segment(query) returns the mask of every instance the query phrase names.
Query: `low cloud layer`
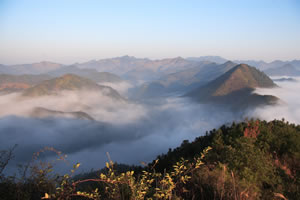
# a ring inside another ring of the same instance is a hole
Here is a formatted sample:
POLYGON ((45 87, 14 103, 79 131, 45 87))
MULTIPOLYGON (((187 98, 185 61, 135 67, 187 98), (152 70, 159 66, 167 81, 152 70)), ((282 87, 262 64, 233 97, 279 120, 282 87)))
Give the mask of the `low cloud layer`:
POLYGON ((102 94, 102 93, 91 91, 66 91, 54 96, 44 96, 32 98, 24 98, 19 94, 13 94, 1 96, 0 101, 0 116, 7 116, 12 115, 26 117, 31 117, 31 114, 34 108, 39 107, 47 108, 51 110, 67 112, 75 112, 80 111, 85 112, 94 118, 95 120, 105 122, 112 123, 116 124, 129 123, 138 119, 142 117, 146 112, 143 106, 124 101, 121 101, 102 94))
POLYGON ((51 96, 22 100, 18 94, 1 96, 0 101, 1 110, 0 113, 0 145, 3 150, 13 146, 14 144, 18 144, 15 153, 15 158, 13 164, 25 162, 31 159, 32 153, 46 146, 55 148, 68 155, 70 162, 81 162, 83 169, 87 170, 91 168, 101 168, 107 159, 106 152, 109 152, 113 160, 124 163, 138 164, 142 161, 148 162, 155 158, 158 154, 165 152, 170 148, 176 147, 185 139, 191 140, 207 131, 224 123, 234 121, 234 116, 228 112, 215 108, 193 103, 183 98, 170 98, 162 100, 160 99, 145 103, 132 103, 128 101, 118 101, 104 95, 87 92, 70 92, 66 91, 56 96, 51 96), (30 116, 31 112, 35 107, 43 107, 48 109, 67 112, 82 111, 93 117, 95 121, 75 119, 71 118, 34 118, 30 116))
MULTIPOLYGON (((245 115, 240 115, 232 113, 223 108, 194 103, 184 98, 153 99, 143 103, 135 103, 128 101, 118 101, 104 95, 90 92, 64 92, 56 96, 50 96, 33 99, 20 100, 19 94, 4 95, 0 99, 0 143, 1 149, 7 149, 18 143, 15 153, 15 157, 10 166, 25 162, 31 159, 32 154, 46 146, 55 148, 67 154, 70 163, 81 162, 81 170, 97 169, 101 168, 107 160, 106 152, 110 153, 112 160, 122 163, 133 164, 138 164, 142 161, 149 162, 159 154, 167 152, 169 148, 178 147, 184 139, 192 140, 210 130, 224 124, 242 120, 247 116, 268 120, 284 118, 292 122, 300 123, 300 103, 296 100, 300 99, 300 82, 276 82, 281 88, 271 89, 258 89, 256 93, 276 95, 286 103, 273 107, 265 107, 256 109, 245 115), (34 107, 44 107, 48 109, 67 112, 82 111, 93 117, 95 121, 70 118, 34 118, 29 115, 34 107)), ((127 94, 125 88, 123 94, 127 94)))
POLYGON ((288 77, 272 77, 276 80, 280 80, 280 78, 286 78, 286 81, 278 81, 274 82, 280 87, 271 89, 257 89, 255 92, 259 94, 269 95, 273 95, 281 99, 280 105, 274 106, 268 106, 260 108, 255 109, 253 112, 249 113, 250 116, 255 117, 266 120, 281 119, 283 118, 291 123, 295 123, 300 124, 300 92, 299 94, 300 88, 300 78, 293 77, 293 81, 289 80, 288 77))

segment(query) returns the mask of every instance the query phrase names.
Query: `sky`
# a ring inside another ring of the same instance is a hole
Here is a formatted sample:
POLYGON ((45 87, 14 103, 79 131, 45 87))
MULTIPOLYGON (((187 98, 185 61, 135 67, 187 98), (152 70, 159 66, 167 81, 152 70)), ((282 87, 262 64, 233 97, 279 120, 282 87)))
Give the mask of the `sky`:
POLYGON ((148 1, 132 0, 39 0, 0 0, 0 64, 16 64, 37 62, 46 60, 65 64, 126 55, 159 59, 160 58, 183 56, 181 57, 216 55, 231 59, 247 60, 249 59, 270 61, 279 59, 284 60, 300 59, 300 1, 294 0, 228 0, 224 1, 210 0, 205 1, 155 0, 148 1))

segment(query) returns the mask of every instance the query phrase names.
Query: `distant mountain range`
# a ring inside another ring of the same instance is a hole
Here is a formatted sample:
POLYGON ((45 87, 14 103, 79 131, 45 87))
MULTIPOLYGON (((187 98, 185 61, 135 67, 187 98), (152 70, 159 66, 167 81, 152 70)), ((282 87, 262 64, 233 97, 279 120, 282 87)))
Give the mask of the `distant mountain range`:
MULTIPOLYGON (((91 74, 92 71, 86 72, 80 71, 74 67, 82 69, 94 69, 100 72, 109 72, 120 76, 124 79, 135 81, 134 80, 152 81, 160 79, 160 78, 169 74, 174 73, 196 67, 203 64, 212 63, 223 64, 229 60, 218 56, 210 56, 190 57, 185 59, 181 57, 153 60, 146 58, 138 58, 131 56, 124 56, 120 57, 110 58, 107 59, 93 60, 81 63, 76 63, 72 65, 74 71, 70 71, 71 68, 62 69, 67 66, 61 64, 45 61, 37 63, 29 64, 13 65, 9 66, 5 65, 0 65, 0 73, 11 74, 38 74, 49 73, 63 75, 58 73, 66 70, 71 73, 86 77, 82 74, 91 74)), ((244 63, 257 68, 263 71, 282 67, 288 64, 292 65, 295 69, 300 70, 300 60, 286 61, 276 60, 269 63, 263 61, 249 60, 233 60, 233 62, 239 64, 244 63)), ((94 79, 88 75, 90 79, 94 79)))
POLYGON ((11 74, 19 75, 22 74, 41 74, 58 69, 64 66, 64 65, 52 62, 45 61, 41 61, 43 62, 29 64, 11 65, 10 66, 0 65, 0 73, 11 74))
POLYGON ((156 60, 152 60, 145 58, 137 58, 129 56, 122 56, 124 57, 119 57, 107 59, 97 60, 99 61, 94 60, 85 63, 75 64, 77 67, 86 69, 89 68, 96 69, 100 71, 110 72, 118 75, 128 80, 133 80, 131 79, 140 80, 154 80, 159 78, 163 75, 169 74, 195 66, 199 64, 198 62, 187 60, 180 57, 167 59, 156 60))
MULTIPOLYGON (((251 66, 253 66, 263 71, 270 69, 282 67, 285 65, 289 64, 293 66, 297 69, 300 70, 300 60, 285 61, 277 60, 270 62, 269 63, 261 60, 260 61, 254 60, 232 60, 232 62, 239 64, 247 64, 251 66)), ((202 56, 198 57, 190 57, 186 58, 187 60, 200 61, 205 61, 214 62, 220 64, 224 63, 230 60, 221 57, 219 56, 202 56)))
POLYGON ((291 64, 286 64, 280 67, 268 69, 264 71, 267 75, 272 76, 300 76, 300 69, 298 69, 291 64))
POLYGON ((241 64, 236 66, 224 74, 220 76, 216 79, 186 94, 185 96, 190 97, 196 101, 203 103, 213 103, 222 105, 227 106, 231 108, 239 110, 261 105, 268 105, 275 104, 278 100, 278 98, 270 95, 260 95, 252 93, 255 88, 269 88, 276 87, 276 84, 266 75, 262 72, 251 66, 245 64, 241 64))
POLYGON ((219 56, 201 56, 199 57, 190 57, 186 58, 187 60, 198 61, 207 61, 216 63, 221 64, 227 62, 228 60, 219 56))
MULTIPOLYGON (((266 75, 275 76, 300 76, 300 60, 286 61, 277 60, 269 63, 262 61, 252 61, 254 60, 243 61, 246 64, 240 64, 241 61, 228 61, 224 58, 216 56, 193 57, 185 59, 180 57, 156 60, 152 60, 145 58, 138 58, 127 56, 91 61, 83 63, 77 63, 67 66, 60 64, 49 62, 43 62, 31 64, 10 66, 0 65, 0 94, 5 94, 11 92, 22 92, 22 96, 31 98, 49 95, 55 95, 65 90, 74 91, 82 90, 99 92, 114 99, 125 100, 117 91, 110 87, 104 86, 106 82, 113 83, 111 87, 116 87, 122 85, 123 80, 129 80, 135 84, 127 84, 133 86, 128 92, 130 98, 143 101, 155 97, 178 96, 189 97, 198 102, 219 105, 231 108, 237 110, 249 108, 262 105, 271 105, 276 103, 279 99, 275 96, 254 94, 253 91, 257 88, 265 88, 276 87, 275 83, 266 75)), ((50 113, 55 114, 52 112, 43 110, 43 113, 50 113)))
POLYGON ((110 87, 106 86, 103 86, 99 85, 93 81, 73 74, 68 74, 61 77, 56 78, 44 81, 32 87, 27 89, 23 92, 23 96, 28 97, 35 97, 49 95, 54 95, 62 91, 67 90, 75 91, 78 90, 83 90, 100 92, 106 95, 115 99, 123 99, 119 93, 115 90, 110 87))

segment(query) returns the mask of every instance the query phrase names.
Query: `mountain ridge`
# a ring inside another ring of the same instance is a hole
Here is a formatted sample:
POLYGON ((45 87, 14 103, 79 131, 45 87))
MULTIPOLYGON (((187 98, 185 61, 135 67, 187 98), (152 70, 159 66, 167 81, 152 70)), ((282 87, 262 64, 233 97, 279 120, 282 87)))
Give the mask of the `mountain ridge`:
POLYGON ((45 74, 41 75, 35 75, 27 74, 21 75, 1 74, 0 75, 0 92, 10 93, 11 92, 16 92, 24 90, 33 86, 43 81, 48 80, 52 78, 51 76, 45 74))
POLYGON ((300 70, 296 68, 296 67, 291 64, 287 63, 289 64, 286 64, 280 67, 268 69, 264 71, 267 74, 271 76, 300 76, 300 70))
POLYGON ((27 97, 34 97, 57 94, 59 92, 66 90, 72 91, 81 90, 87 90, 100 91, 104 93, 108 96, 112 97, 116 99, 124 99, 117 91, 108 86, 105 86, 99 85, 93 81, 73 74, 66 74, 62 76, 57 78, 56 78, 44 81, 41 83, 30 88, 29 88, 23 92, 22 96, 27 97))
POLYGON ((82 77, 87 78, 98 83, 105 82, 110 82, 114 83, 121 82, 122 80, 120 77, 114 74, 107 72, 100 72, 95 69, 90 68, 86 69, 82 69, 75 66, 76 65, 71 65, 69 66, 65 66, 55 70, 48 72, 49 75, 57 77, 62 76, 66 74, 74 74, 82 77))
POLYGON ((147 97, 163 95, 174 92, 186 92, 193 89, 205 84, 221 75, 229 70, 233 67, 238 65, 230 61, 228 61, 222 64, 212 63, 206 63, 202 65, 200 63, 198 66, 184 70, 174 73, 169 74, 156 81, 146 83, 141 86, 138 92, 138 97, 147 97))
POLYGON ((239 64, 232 69, 207 84, 192 91, 184 95, 202 103, 215 103, 223 105, 227 105, 235 109, 242 109, 255 106, 262 105, 266 105, 275 104, 279 100, 277 97, 269 95, 263 95, 253 94, 253 91, 257 88, 268 88, 277 87, 277 85, 266 75, 262 72, 251 66, 244 64, 239 64))

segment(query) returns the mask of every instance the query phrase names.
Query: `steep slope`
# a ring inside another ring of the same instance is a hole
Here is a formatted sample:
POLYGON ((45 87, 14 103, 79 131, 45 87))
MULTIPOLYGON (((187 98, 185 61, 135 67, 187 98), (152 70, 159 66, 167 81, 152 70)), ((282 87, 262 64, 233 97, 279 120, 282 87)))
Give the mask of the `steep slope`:
POLYGON ((273 96, 252 94, 255 88, 267 88, 276 87, 276 84, 267 76, 253 67, 251 67, 245 64, 240 64, 235 67, 211 82, 188 93, 184 96, 188 96, 200 102, 207 103, 212 103, 225 104, 233 108, 238 109, 243 109, 249 107, 267 104, 273 104, 279 99, 273 96))
POLYGON ((120 77, 114 74, 107 72, 98 72, 97 70, 93 69, 81 69, 73 65, 72 66, 68 66, 64 67, 58 69, 47 73, 48 74, 52 76, 56 76, 56 77, 65 75, 66 74, 74 74, 83 77, 87 78, 94 81, 95 82, 99 83, 104 82, 113 82, 111 83, 121 82, 122 80, 120 77))
POLYGON ((287 64, 281 67, 275 68, 273 68, 263 71, 268 75, 271 76, 300 76, 300 70, 297 69, 297 68, 290 64, 287 64))
POLYGON ((116 91, 110 87, 106 86, 102 86, 88 79, 75 75, 71 74, 67 74, 67 75, 49 80, 43 82, 39 84, 24 91, 23 96, 32 97, 33 97, 56 94, 59 92, 66 90, 74 90, 72 91, 80 90, 97 91, 101 92, 106 95, 116 99, 122 99, 121 95, 116 91))
POLYGON ((14 75, 4 74, 0 74, 0 92, 8 93, 13 92, 21 91, 26 89, 32 87, 32 86, 42 82, 43 81, 51 79, 51 76, 47 75, 27 75, 29 74, 23 75, 14 75))
POLYGON ((170 74, 161 78, 160 80, 147 83, 143 84, 138 92, 138 97, 151 97, 156 96, 165 95, 169 93, 180 92, 186 92, 193 89, 205 84, 221 75, 237 65, 231 61, 227 61, 226 63, 219 65, 215 63, 209 63, 195 67, 175 73, 170 74))
POLYGON ((234 122, 230 125, 224 125, 217 129, 212 130, 190 142, 186 140, 182 142, 181 146, 174 149, 170 149, 167 153, 159 156, 149 165, 149 169, 154 165, 156 172, 166 173, 172 170, 175 163, 187 160, 193 161, 207 148, 211 149, 203 156, 202 164, 199 168, 199 172, 192 174, 195 176, 189 185, 194 184, 195 191, 199 194, 194 194, 188 198, 182 199, 197 199, 201 200, 214 199, 237 199, 236 196, 226 196, 226 191, 217 189, 220 184, 224 184, 225 177, 232 177, 233 175, 237 177, 237 182, 225 182, 225 188, 230 188, 229 185, 238 185, 240 197, 245 196, 240 199, 278 199, 273 196, 279 194, 273 191, 282 191, 281 197, 288 197, 279 199, 299 199, 300 195, 298 187, 300 180, 299 168, 300 160, 300 126, 284 121, 273 120, 269 122, 257 120, 258 121, 248 121, 237 123, 234 122), (256 192, 252 191, 248 191, 250 183, 256 185, 256 192), (215 191, 215 195, 211 195, 211 191, 215 191), (265 187, 267 184, 273 187, 265 187), (240 188, 245 186, 247 189, 240 188), (257 191, 261 192, 258 196, 257 191))

